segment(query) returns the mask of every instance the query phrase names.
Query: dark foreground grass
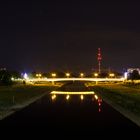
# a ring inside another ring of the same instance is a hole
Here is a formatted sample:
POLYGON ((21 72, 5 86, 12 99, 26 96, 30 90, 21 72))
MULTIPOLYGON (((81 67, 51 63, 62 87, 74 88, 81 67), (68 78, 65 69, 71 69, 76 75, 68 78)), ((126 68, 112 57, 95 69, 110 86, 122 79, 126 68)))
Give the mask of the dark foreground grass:
POLYGON ((132 121, 136 123, 140 126, 140 89, 136 88, 128 87, 127 85, 127 87, 123 85, 112 84, 110 85, 96 85, 91 88, 98 94, 108 103, 113 107, 123 114, 125 116, 132 120, 132 121))
POLYGON ((53 90, 57 88, 55 87, 50 85, 45 86, 37 85, 18 85, 16 86, 1 86, 0 89, 0 119, 2 119, 8 115, 14 112, 18 109, 20 109, 26 106, 43 96, 53 90))

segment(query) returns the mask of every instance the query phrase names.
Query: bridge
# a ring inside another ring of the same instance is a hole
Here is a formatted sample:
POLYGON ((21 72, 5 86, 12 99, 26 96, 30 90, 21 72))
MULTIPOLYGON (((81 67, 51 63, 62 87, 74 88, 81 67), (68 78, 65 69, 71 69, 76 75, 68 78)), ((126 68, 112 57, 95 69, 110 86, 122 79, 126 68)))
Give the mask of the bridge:
POLYGON ((94 82, 122 82, 126 79, 124 78, 33 78, 29 79, 25 79, 29 82, 52 82, 67 81, 88 81, 91 82, 89 81, 94 82))

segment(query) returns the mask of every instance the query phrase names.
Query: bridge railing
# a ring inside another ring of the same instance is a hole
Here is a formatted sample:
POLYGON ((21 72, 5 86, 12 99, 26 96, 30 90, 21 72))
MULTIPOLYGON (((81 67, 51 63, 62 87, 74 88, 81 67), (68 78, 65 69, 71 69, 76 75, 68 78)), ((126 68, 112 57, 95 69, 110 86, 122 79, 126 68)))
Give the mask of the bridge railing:
POLYGON ((55 81, 53 82, 58 81, 96 81, 94 82, 101 81, 123 81, 126 79, 124 78, 30 78, 32 79, 28 79, 27 81, 36 82, 42 82, 40 81, 44 82, 43 81, 50 82, 53 81, 51 82, 55 81))

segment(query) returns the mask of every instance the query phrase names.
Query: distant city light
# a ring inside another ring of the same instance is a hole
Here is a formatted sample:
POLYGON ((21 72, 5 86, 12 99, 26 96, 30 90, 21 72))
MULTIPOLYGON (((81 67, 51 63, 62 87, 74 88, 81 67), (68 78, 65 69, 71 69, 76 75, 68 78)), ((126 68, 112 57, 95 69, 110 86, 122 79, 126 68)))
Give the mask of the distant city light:
POLYGON ((98 73, 94 73, 94 76, 97 77, 98 77, 98 73))
POLYGON ((36 74, 36 77, 40 77, 39 78, 43 75, 39 73, 40 74, 36 74))
POLYGON ((70 77, 70 73, 66 73, 66 77, 70 77))
POLYGON ((110 77, 114 77, 116 75, 114 73, 110 73, 109 76, 110 77))
POLYGON ((28 77, 27 73, 24 73, 24 77, 23 75, 24 79, 28 79, 28 77))
POLYGON ((128 77, 128 72, 125 72, 124 74, 124 78, 127 79, 128 77))
POLYGON ((56 73, 52 73, 52 77, 56 77, 56 73))
POLYGON ((14 81, 14 79, 15 78, 11 77, 11 80, 14 81))
POLYGON ((80 73, 80 76, 81 78, 84 77, 84 73, 80 73))

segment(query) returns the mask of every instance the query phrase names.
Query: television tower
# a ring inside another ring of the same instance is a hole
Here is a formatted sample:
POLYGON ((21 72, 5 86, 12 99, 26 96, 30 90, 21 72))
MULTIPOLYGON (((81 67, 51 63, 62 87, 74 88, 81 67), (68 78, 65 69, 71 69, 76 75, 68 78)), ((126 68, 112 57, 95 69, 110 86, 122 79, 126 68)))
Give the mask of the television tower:
POLYGON ((101 54, 101 50, 102 49, 98 48, 98 58, 97 56, 98 64, 98 72, 101 73, 101 62, 102 58, 101 54))

